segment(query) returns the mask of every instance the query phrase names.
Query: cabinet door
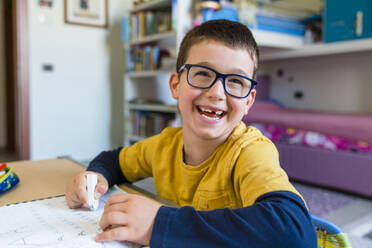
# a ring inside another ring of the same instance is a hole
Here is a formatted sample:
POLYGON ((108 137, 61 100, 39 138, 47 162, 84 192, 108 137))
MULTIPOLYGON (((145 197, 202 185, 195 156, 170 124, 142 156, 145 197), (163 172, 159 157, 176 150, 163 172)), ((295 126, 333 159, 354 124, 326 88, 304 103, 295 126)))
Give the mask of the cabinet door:
POLYGON ((372 1, 368 0, 326 0, 324 15, 324 41, 329 42, 349 40, 356 39, 372 37, 372 1))

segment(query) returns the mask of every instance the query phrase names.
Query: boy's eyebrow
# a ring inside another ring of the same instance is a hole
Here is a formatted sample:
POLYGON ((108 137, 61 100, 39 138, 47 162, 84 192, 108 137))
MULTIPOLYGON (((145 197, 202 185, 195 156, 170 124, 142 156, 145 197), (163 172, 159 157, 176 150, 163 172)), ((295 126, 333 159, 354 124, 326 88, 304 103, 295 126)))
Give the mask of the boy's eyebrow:
MULTIPOLYGON (((232 74, 239 74, 247 76, 248 75, 245 71, 240 68, 234 68, 230 71, 233 71, 232 74)), ((201 65, 209 67, 213 69, 214 69, 214 65, 208 62, 200 62, 198 63, 197 64, 197 65, 201 65)), ((227 74, 231 74, 229 73, 224 73, 227 74)))

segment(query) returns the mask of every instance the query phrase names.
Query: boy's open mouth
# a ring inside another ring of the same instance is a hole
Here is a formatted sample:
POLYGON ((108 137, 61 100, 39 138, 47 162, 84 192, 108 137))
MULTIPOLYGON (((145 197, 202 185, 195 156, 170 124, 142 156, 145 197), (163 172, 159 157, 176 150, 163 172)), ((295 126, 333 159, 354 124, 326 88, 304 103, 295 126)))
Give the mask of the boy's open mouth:
POLYGON ((226 113, 225 111, 216 109, 209 108, 205 107, 197 106, 197 108, 200 114, 209 119, 218 120, 222 118, 226 113))

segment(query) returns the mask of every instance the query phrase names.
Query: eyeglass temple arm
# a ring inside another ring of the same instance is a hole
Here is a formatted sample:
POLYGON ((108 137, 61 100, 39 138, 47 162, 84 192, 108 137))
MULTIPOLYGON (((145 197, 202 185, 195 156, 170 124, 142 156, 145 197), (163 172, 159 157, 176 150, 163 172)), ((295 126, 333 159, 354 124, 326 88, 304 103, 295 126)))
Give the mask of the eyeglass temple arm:
POLYGON ((180 67, 179 68, 177 71, 179 73, 183 71, 185 69, 186 65, 185 64, 180 67))

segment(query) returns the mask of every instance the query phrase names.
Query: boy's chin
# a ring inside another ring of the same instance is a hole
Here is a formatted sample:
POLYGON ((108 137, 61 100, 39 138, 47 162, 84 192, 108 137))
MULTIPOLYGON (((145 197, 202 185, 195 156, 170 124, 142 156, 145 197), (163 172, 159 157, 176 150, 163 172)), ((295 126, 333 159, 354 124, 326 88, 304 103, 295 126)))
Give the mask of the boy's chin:
POLYGON ((207 129, 199 128, 200 129, 196 130, 196 135, 201 139, 207 141, 213 141, 218 140, 225 139, 229 136, 231 132, 223 132, 211 129, 212 128, 207 129))

